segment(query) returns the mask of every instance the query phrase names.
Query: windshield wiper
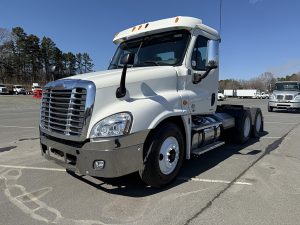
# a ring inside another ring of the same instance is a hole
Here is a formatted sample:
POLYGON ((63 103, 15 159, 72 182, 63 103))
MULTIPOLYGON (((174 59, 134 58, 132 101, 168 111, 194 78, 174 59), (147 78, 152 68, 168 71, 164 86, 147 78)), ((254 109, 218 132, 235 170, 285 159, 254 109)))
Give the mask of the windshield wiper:
POLYGON ((158 65, 156 66, 162 65, 158 62, 154 61, 144 61, 140 63, 143 64, 149 64, 158 65))
POLYGON ((151 60, 147 61, 143 61, 139 63, 134 65, 135 66, 142 66, 146 64, 147 66, 147 64, 151 64, 156 66, 169 65, 169 64, 161 62, 153 61, 149 61, 151 60))

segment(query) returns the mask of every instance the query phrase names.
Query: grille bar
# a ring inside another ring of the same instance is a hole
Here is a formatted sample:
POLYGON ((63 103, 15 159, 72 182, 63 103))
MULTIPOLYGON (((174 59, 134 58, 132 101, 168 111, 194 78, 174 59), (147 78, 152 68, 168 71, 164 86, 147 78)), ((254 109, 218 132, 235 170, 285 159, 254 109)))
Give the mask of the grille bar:
MULTIPOLYGON (((51 106, 52 109, 57 110, 67 110, 64 108, 51 106)), ((86 111, 82 109, 68 108, 74 111, 82 112, 86 111)), ((49 107, 50 106, 46 106, 42 105, 42 108, 48 109, 49 107)))
MULTIPOLYGON (((71 113, 67 112, 69 113, 62 113, 54 112, 53 110, 48 114, 53 114, 63 116, 72 116, 77 117, 84 118, 84 115, 78 115, 71 113)), ((51 110, 51 107, 48 109, 51 110)))
POLYGON ((61 100, 69 100, 67 101, 72 100, 85 100, 85 98, 78 98, 74 97, 70 98, 66 97, 56 97, 44 96, 44 99, 52 99, 56 101, 61 100))
MULTIPOLYGON (((69 102, 56 102, 42 101, 42 104, 46 103, 47 104, 52 104, 65 105, 69 105, 69 102)), ((78 106, 85 106, 85 104, 72 103, 73 105, 78 106)))
MULTIPOLYGON (((65 125, 64 123, 54 122, 52 120, 51 124, 62 126, 66 126, 65 125)), ((72 125, 72 129, 73 128, 81 129, 82 127, 83 126, 78 126, 72 125)), ((41 121, 48 123, 48 121, 46 120, 41 119, 43 120, 41 121)))
POLYGON ((56 120, 60 120, 64 121, 69 120, 72 122, 78 123, 82 123, 84 122, 79 120, 69 119, 61 118, 52 116, 42 115, 42 120, 44 116, 44 118, 49 118, 50 116, 50 119, 56 120))

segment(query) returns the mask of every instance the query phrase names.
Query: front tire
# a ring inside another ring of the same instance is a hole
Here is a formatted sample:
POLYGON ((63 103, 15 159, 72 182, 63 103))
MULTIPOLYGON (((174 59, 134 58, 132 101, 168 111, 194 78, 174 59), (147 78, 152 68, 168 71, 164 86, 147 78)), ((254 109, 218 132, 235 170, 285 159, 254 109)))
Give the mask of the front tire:
POLYGON ((160 187, 164 186, 168 184, 175 178, 179 171, 183 163, 184 153, 184 139, 181 131, 179 127, 172 123, 164 123, 151 132, 146 141, 144 147, 144 167, 139 171, 141 179, 147 184, 153 187, 160 187))

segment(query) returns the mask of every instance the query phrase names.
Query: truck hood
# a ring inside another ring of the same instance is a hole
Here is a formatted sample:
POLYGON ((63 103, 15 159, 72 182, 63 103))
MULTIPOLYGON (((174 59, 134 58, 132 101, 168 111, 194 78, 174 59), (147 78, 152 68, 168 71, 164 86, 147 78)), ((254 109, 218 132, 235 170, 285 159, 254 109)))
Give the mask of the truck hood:
MULTIPOLYGON (((174 67, 170 66, 156 66, 154 67, 144 67, 128 68, 126 75, 126 85, 128 84, 146 82, 152 80, 160 80, 164 78, 175 77, 176 75, 176 71, 174 67)), ((117 86, 120 84, 121 75, 122 73, 122 69, 115 69, 113 70, 108 70, 90 73, 83 74, 65 78, 63 79, 77 79, 93 81, 97 89, 106 87, 117 86)))

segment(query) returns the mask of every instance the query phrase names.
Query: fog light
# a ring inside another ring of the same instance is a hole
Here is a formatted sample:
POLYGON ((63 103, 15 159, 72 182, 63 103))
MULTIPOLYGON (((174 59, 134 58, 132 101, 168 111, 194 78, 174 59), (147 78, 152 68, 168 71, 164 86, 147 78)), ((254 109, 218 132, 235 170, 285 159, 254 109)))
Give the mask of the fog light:
POLYGON ((103 169, 105 165, 105 161, 101 160, 96 160, 98 161, 94 161, 94 168, 95 170, 99 170, 103 169))

